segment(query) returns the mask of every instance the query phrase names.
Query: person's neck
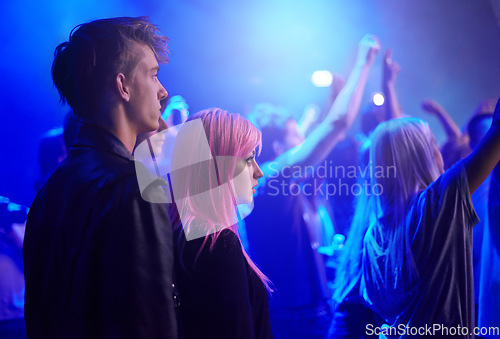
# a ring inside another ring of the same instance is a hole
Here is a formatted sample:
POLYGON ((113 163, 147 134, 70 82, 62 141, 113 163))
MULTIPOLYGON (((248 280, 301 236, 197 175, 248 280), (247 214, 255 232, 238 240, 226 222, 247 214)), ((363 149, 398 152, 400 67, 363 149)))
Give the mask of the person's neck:
POLYGON ((137 138, 137 133, 130 125, 125 118, 125 115, 120 113, 118 109, 106 112, 106 114, 97 115, 102 118, 92 121, 96 124, 111 133, 119 139, 129 151, 132 154, 137 138))
POLYGON ((115 135, 125 146, 129 151, 132 154, 137 138, 137 133, 131 130, 130 127, 122 122, 122 123, 117 124, 111 129, 108 130, 115 135))

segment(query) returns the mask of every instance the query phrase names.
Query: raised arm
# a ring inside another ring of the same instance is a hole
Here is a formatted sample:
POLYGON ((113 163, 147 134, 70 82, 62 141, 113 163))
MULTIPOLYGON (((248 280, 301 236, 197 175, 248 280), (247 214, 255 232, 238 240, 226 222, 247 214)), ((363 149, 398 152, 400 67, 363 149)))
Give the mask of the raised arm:
POLYGON ((402 116, 401 108, 400 108, 395 89, 395 84, 397 76, 400 71, 400 67, 398 63, 392 60, 392 52, 390 48, 384 53, 383 66, 383 75, 382 86, 384 94, 386 105, 386 120, 401 118, 402 116))
POLYGON ((330 106, 334 103, 337 97, 345 85, 345 81, 344 80, 341 76, 337 74, 333 74, 332 82, 329 101, 330 106))
POLYGON ((448 141, 455 141, 462 138, 462 134, 459 128, 451 117, 448 113, 440 104, 435 101, 430 99, 427 99, 422 102, 422 109, 426 112, 437 117, 444 129, 448 139, 448 141))
MULTIPOLYGON (((273 162, 273 168, 278 171, 287 166, 308 166, 315 165, 325 159, 337 143, 344 138, 346 132, 352 124, 359 110, 360 103, 367 79, 370 68, 376 55, 380 49, 379 41, 375 36, 366 35, 359 44, 358 54, 356 62, 346 83, 336 98, 323 122, 310 134, 302 144, 291 149, 278 156, 273 162)), ((267 174, 268 163, 262 166, 263 171, 267 174)))
POLYGON ((301 118, 298 123, 298 128, 301 133, 301 134, 306 135, 306 134, 308 130, 313 124, 317 119, 319 114, 319 107, 315 104, 308 104, 305 108, 301 118))
POLYGON ((465 169, 466 169, 469 188, 471 194, 479 187, 488 176, 500 160, 500 99, 496 106, 491 127, 486 135, 480 143, 468 157, 464 161, 465 169))

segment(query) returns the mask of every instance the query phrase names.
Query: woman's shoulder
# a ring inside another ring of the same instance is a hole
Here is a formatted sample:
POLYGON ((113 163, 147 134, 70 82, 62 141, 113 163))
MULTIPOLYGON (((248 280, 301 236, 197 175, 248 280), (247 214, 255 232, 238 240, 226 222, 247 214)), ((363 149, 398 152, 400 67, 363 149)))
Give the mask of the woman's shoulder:
POLYGON ((459 193, 463 193, 462 191, 468 190, 468 185, 467 176, 463 162, 464 161, 459 161, 439 176, 436 180, 431 183, 424 189, 418 193, 418 200, 423 200, 435 196, 439 197, 447 195, 449 193, 454 194, 459 193))
POLYGON ((183 267, 182 271, 186 271, 198 277, 204 277, 204 279, 208 277, 224 277, 230 275, 235 274, 241 270, 246 270, 245 259, 238 236, 231 229, 224 229, 218 234, 209 235, 207 238, 200 238, 187 241, 178 248, 181 259, 182 265, 178 267, 179 269, 183 267))
POLYGON ((215 242, 213 246, 213 250, 220 254, 229 254, 231 253, 236 254, 241 253, 242 255, 241 244, 240 240, 235 232, 228 228, 221 231, 215 238, 215 242))
POLYGON ((467 219, 474 223, 477 218, 473 206, 469 189, 466 171, 462 161, 459 161, 428 186, 427 188, 417 194, 410 205, 409 211, 413 219, 420 220, 419 216, 430 213, 433 219, 439 218, 437 217, 443 214, 452 215, 456 217, 463 214, 467 219))
POLYGON ((228 228, 226 228, 218 232, 208 235, 206 237, 200 237, 196 239, 189 240, 183 239, 184 245, 182 247, 184 251, 193 252, 199 253, 198 256, 222 257, 223 258, 228 255, 242 254, 241 243, 235 232, 228 228))

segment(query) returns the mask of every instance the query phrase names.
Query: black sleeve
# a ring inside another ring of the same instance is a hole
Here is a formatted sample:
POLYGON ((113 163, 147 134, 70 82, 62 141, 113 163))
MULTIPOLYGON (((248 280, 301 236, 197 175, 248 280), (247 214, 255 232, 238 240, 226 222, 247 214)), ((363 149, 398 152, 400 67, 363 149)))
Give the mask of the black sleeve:
POLYGON ((238 237, 230 230, 226 229, 221 232, 213 246, 211 236, 203 246, 204 239, 201 238, 185 242, 181 248, 183 268, 178 268, 177 277, 181 294, 181 315, 185 339, 215 338, 220 339, 246 338, 251 339, 255 338, 254 322, 250 297, 250 292, 246 260, 243 254, 238 237))
POLYGON ((220 324, 224 327, 223 334, 224 338, 255 338, 254 322, 251 305, 249 283, 246 258, 244 257, 238 237, 231 230, 224 230, 215 244, 214 250, 216 257, 219 262, 218 267, 218 274, 220 283, 218 292, 221 302, 222 317, 226 324, 220 324))
POLYGON ((88 261, 75 264, 76 268, 85 267, 80 273, 87 275, 78 277, 79 272, 75 272, 75 284, 85 283, 87 287, 76 288, 77 291, 87 290, 89 295, 83 297, 93 299, 95 308, 86 310, 86 316, 95 320, 96 333, 104 338, 173 338, 177 336, 175 316, 172 294, 173 249, 171 228, 166 205, 148 203, 141 198, 137 185, 133 178, 111 188, 103 189, 97 197, 94 206, 98 207, 92 212, 88 223, 92 228, 84 232, 84 247, 78 261, 88 261))

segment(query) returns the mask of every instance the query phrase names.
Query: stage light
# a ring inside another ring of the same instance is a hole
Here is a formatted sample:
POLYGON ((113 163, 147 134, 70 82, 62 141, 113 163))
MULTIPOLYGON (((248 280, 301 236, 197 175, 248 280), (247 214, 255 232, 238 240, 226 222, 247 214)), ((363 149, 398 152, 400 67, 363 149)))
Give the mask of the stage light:
POLYGON ((311 79, 313 84, 317 87, 327 87, 331 85, 332 83, 333 78, 331 72, 324 70, 318 70, 313 73, 311 79))
POLYGON ((384 94, 379 93, 375 93, 372 98, 373 102, 376 106, 382 106, 384 103, 385 99, 383 95, 384 94))

